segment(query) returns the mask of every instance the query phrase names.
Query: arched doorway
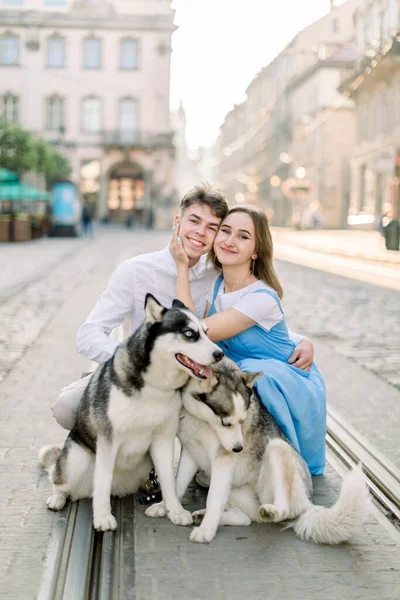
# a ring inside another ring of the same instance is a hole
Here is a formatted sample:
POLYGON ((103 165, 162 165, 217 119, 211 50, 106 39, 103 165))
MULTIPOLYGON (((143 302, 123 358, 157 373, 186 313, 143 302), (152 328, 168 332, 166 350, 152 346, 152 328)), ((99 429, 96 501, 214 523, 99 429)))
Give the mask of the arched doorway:
POLYGON ((120 222, 142 223, 144 210, 145 184, 143 170, 138 166, 134 164, 128 164, 115 167, 110 173, 108 187, 108 215, 111 221, 120 222))

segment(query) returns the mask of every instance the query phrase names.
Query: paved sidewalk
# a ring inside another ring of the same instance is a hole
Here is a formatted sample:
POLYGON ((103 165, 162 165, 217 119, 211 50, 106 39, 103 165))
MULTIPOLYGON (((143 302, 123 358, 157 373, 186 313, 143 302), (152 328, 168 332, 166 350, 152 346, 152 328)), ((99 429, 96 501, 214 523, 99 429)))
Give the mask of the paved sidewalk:
POLYGON ((400 266, 400 251, 389 251, 385 249, 384 239, 379 232, 373 231, 339 230, 311 230, 299 231, 287 228, 278 228, 272 228, 273 239, 278 243, 291 245, 318 252, 351 258, 356 258, 371 261, 391 264, 400 266))
POLYGON ((51 270, 62 262, 67 260, 85 246, 88 242, 80 238, 43 238, 23 243, 4 243, 0 244, 1 267, 0 272, 0 305, 9 298, 22 291, 25 286, 31 282, 36 282, 51 270))
MULTIPOLYGON (((117 236, 107 235, 84 247, 41 280, 41 288, 30 283, 24 294, 30 312, 24 318, 35 321, 33 312, 44 314, 21 357, 16 360, 0 385, 2 408, 0 455, 1 552, 0 557, 1 597, 5 600, 35 599, 38 590, 52 522, 57 516, 46 509, 45 503, 50 491, 50 483, 37 466, 37 450, 45 443, 62 443, 66 435, 51 418, 50 407, 60 387, 77 377, 87 366, 87 361, 75 353, 75 333, 102 291, 116 262, 132 254, 165 247, 167 233, 126 232, 121 230, 117 236), (56 288, 44 305, 31 304, 51 287, 52 280, 55 288, 64 285, 58 296, 56 288)), ((399 547, 373 515, 351 543, 338 547, 320 547, 300 541, 293 533, 272 525, 221 529, 213 545, 201 546, 189 543, 189 529, 175 527, 166 520, 156 521, 145 519, 143 508, 137 505, 135 521, 135 554, 132 558, 136 568, 137 599, 171 600, 202 599, 232 600, 238 598, 304 600, 313 599, 335 600, 343 596, 351 600, 397 600, 400 586, 399 547)), ((355 426, 362 411, 364 427, 376 425, 372 404, 380 416, 379 428, 383 426, 390 404, 382 404, 381 400, 394 396, 399 392, 371 372, 366 380, 365 369, 341 356, 332 356, 330 345, 321 340, 317 350, 331 397, 339 396, 344 410, 350 413, 355 426), (369 401, 366 391, 376 389, 377 397, 369 401), (369 416, 365 418, 364 403, 369 403, 369 416), (347 411, 346 403, 352 401, 351 411, 347 411)), ((328 478, 317 478, 317 502, 331 504, 337 495, 338 478, 328 469, 328 478)), ((15 314, 21 315, 26 309, 18 297, 7 302, 15 302, 15 314)), ((188 499, 191 506, 196 506, 204 500, 195 494, 188 499)))

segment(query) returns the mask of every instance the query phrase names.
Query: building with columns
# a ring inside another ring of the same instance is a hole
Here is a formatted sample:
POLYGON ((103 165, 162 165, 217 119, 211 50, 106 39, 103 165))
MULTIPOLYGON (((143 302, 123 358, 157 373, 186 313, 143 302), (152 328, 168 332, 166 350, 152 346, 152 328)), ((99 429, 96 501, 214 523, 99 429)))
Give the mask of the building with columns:
POLYGON ((363 0, 355 14, 355 24, 357 47, 357 59, 350 74, 342 78, 340 89, 345 96, 355 102, 357 113, 356 142, 350 159, 351 175, 351 188, 348 224, 354 227, 370 227, 386 214, 390 218, 399 218, 400 214, 400 45, 400 0, 382 0, 374 2, 363 0))
POLYGON ((144 222, 153 214, 161 226, 169 220, 174 183, 174 149, 169 109, 171 36, 175 28, 171 0, 0 0, 0 113, 27 129, 44 137, 66 154, 72 165, 72 179, 78 187, 80 200, 92 202, 97 217, 123 222, 130 213, 144 222))

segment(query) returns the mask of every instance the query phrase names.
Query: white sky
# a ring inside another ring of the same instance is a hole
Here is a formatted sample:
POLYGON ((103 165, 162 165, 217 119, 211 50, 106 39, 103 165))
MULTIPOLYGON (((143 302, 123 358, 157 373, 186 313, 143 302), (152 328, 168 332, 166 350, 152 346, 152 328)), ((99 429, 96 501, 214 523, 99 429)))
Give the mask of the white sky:
POLYGON ((330 4, 329 0, 174 0, 173 5, 176 11, 175 21, 179 28, 173 35, 173 45, 171 79, 171 110, 176 110, 181 99, 187 115, 187 140, 190 147, 209 146, 217 136, 225 114, 237 103, 243 101, 245 90, 256 73, 270 62, 299 31, 328 12, 330 4))

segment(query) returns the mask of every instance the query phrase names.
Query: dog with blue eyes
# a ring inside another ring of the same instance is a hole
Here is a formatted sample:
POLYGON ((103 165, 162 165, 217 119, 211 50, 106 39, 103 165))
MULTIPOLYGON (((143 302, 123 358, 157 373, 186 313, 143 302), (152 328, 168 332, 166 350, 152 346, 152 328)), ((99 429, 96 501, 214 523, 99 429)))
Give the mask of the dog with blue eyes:
POLYGON ((173 524, 186 525, 192 524, 192 514, 183 508, 176 494, 173 461, 174 444, 182 402, 182 389, 191 379, 205 381, 213 377, 210 365, 222 359, 223 351, 207 337, 205 324, 179 301, 175 299, 171 308, 165 308, 151 294, 147 294, 145 305, 145 320, 141 327, 117 348, 115 354, 95 371, 79 405, 76 423, 62 448, 47 446, 40 449, 39 462, 48 472, 54 489, 47 502, 48 509, 59 511, 63 508, 68 498, 74 501, 84 498, 93 498, 93 526, 99 531, 116 530, 117 522, 111 512, 110 495, 123 496, 135 493, 144 485, 154 464, 160 484, 166 513, 173 524))

